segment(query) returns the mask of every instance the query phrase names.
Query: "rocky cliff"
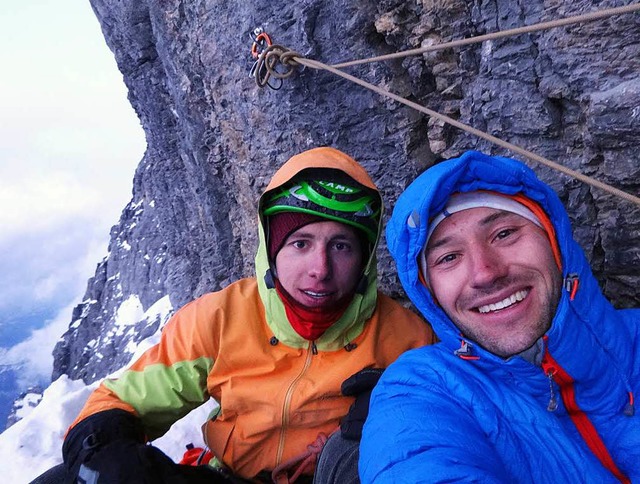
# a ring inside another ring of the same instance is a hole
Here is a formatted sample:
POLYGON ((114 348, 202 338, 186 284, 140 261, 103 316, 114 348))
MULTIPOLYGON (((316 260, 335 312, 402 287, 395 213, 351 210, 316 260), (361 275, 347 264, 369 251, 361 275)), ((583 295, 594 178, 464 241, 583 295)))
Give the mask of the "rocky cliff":
MULTIPOLYGON (((167 295, 174 309, 207 291, 215 290, 240 277, 252 274, 257 198, 274 170, 294 153, 319 145, 332 145, 352 155, 368 169, 384 193, 388 214, 397 195, 416 175, 435 162, 473 148, 496 154, 510 154, 491 144, 383 98, 329 73, 310 69, 298 70, 277 90, 258 88, 249 74, 252 65, 250 32, 261 25, 276 41, 308 57, 330 64, 469 37, 630 3, 622 1, 496 0, 341 1, 167 0, 90 0, 129 91, 129 98, 146 132, 147 150, 135 174, 132 199, 111 231, 109 252, 88 284, 86 297, 75 309, 71 326, 55 349, 54 378, 64 373, 91 382, 128 362, 127 344, 149 335, 162 323, 162 317, 143 318, 143 312, 167 295), (114 327, 125 305, 137 304, 139 320, 129 318, 127 331, 114 327)), ((627 15, 348 69, 349 73, 638 196, 640 190, 640 13, 627 15)), ((607 295, 620 307, 640 305, 640 208, 542 166, 531 164, 542 177, 554 185, 570 211, 575 230, 607 295)), ((401 292, 384 244, 379 251, 382 288, 400 298, 401 292)))

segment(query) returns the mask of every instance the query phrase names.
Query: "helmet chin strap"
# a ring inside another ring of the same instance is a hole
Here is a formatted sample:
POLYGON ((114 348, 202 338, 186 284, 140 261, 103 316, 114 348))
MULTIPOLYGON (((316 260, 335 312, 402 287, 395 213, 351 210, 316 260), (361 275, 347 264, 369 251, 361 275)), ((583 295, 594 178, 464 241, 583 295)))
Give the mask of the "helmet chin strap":
POLYGON ((265 273, 264 279, 267 289, 275 289, 275 279, 277 276, 275 270, 275 268, 270 267, 265 273))

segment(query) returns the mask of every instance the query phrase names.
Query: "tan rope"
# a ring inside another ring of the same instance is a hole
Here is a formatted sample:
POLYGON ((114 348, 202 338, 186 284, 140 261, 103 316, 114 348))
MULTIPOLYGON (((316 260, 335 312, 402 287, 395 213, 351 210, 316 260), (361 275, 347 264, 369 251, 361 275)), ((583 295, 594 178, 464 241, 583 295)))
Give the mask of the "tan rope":
POLYGON ((287 48, 277 44, 273 44, 264 49, 258 58, 254 71, 254 77, 257 85, 262 88, 268 85, 271 76, 277 79, 283 80, 291 76, 294 70, 294 64, 289 61, 295 58, 301 58, 300 54, 287 48), (279 66, 284 66, 286 70, 282 71, 277 70, 279 66))
POLYGON ((640 10, 640 4, 632 4, 622 7, 612 8, 580 15, 534 24, 528 26, 511 29, 445 43, 432 45, 374 57, 333 64, 332 67, 337 68, 342 68, 362 64, 400 58, 440 50, 472 44, 500 38, 534 32, 579 23, 592 21, 621 14, 634 12, 640 10))
POLYGON ((497 145, 512 151, 539 163, 543 164, 583 182, 618 196, 640 206, 640 198, 580 173, 511 143, 505 141, 456 120, 450 117, 432 110, 360 79, 343 72, 335 68, 310 59, 294 56, 293 60, 301 65, 316 69, 323 69, 382 95, 388 97, 430 116, 489 141, 497 145))
POLYGON ((624 191, 597 180, 508 142, 423 106, 339 70, 340 67, 413 55, 439 49, 474 43, 501 37, 509 36, 576 23, 594 20, 606 17, 640 10, 640 4, 610 9, 510 30, 423 48, 330 66, 314 60, 305 58, 297 53, 279 45, 270 46, 262 52, 259 59, 260 67, 255 70, 256 83, 262 88, 266 85, 270 75, 281 80, 292 75, 293 66, 300 65, 320 70, 325 70, 430 116, 527 158, 547 166, 587 184, 610 193, 640 206, 640 198, 624 191), (284 65, 286 70, 282 72, 277 69, 279 65, 284 65))

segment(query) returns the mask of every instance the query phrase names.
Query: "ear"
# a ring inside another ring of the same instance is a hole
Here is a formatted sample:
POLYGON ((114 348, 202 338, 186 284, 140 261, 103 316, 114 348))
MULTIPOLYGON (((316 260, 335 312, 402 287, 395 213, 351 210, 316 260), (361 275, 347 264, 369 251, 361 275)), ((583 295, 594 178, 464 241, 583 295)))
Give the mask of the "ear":
POLYGON ((433 291, 425 277, 424 273, 421 269, 418 272, 418 279, 423 286, 428 290, 435 304, 439 307, 440 307, 440 305, 433 291))

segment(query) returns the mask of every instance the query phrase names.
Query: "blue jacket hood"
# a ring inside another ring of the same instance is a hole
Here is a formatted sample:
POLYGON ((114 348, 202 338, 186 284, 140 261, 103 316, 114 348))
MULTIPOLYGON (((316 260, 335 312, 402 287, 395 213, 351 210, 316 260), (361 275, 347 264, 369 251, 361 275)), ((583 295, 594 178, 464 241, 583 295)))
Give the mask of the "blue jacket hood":
MULTIPOLYGON (((555 229, 562 260, 563 278, 570 274, 579 276, 580 282, 592 287, 581 286, 582 297, 602 298, 583 252, 573 238, 569 219, 562 203, 552 188, 540 181, 532 170, 521 162, 505 157, 488 156, 479 152, 469 151, 460 157, 441 162, 425 172, 414 181, 399 198, 386 229, 388 247, 396 262, 400 280, 408 296, 431 324, 442 342, 453 348, 461 346, 459 332, 448 317, 434 301, 429 291, 418 279, 419 266, 418 261, 419 254, 425 243, 430 220, 443 209, 452 193, 489 190, 509 195, 521 194, 538 203, 549 217, 555 229)), ((564 291, 557 313, 566 310, 567 295, 564 291)))

